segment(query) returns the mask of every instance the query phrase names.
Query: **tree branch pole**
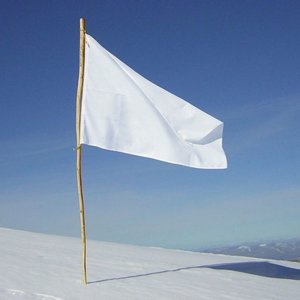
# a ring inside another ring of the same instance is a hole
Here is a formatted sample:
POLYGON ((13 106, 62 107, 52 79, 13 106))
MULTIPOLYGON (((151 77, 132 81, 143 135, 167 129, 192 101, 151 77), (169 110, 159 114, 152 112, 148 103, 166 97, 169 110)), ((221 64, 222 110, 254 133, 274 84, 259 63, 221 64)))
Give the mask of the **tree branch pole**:
POLYGON ((78 198, 79 202, 80 218, 81 231, 82 247, 82 279, 84 284, 87 285, 86 264, 86 241, 85 224, 84 205, 82 188, 81 167, 81 156, 80 133, 80 127, 81 105, 82 94, 83 86, 84 71, 85 39, 85 21, 82 17, 80 20, 80 37, 79 60, 79 71, 77 91, 76 102, 76 164, 77 184, 78 198))

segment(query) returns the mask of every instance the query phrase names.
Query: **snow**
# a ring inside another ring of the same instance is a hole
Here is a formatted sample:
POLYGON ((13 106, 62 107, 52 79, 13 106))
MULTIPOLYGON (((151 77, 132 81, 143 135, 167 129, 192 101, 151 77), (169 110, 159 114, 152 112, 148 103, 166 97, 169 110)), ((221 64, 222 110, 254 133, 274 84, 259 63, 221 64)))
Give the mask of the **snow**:
POLYGON ((300 264, 294 262, 265 260, 245 257, 238 257, 222 255, 126 245, 95 241, 88 241, 88 285, 84 286, 81 282, 81 243, 79 239, 67 237, 54 236, 15 230, 0 228, 0 299, 42 300, 83 299, 179 299, 210 299, 214 300, 271 299, 299 299, 300 291, 300 264))
POLYGON ((251 248, 248 246, 242 246, 244 245, 238 247, 239 250, 245 250, 249 252, 251 252, 251 248))

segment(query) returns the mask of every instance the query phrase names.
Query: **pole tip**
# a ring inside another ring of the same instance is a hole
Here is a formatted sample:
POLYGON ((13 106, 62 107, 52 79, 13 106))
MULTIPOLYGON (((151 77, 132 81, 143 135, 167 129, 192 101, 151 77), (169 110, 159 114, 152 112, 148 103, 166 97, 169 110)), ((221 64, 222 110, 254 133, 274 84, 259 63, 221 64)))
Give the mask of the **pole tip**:
POLYGON ((84 18, 80 18, 80 29, 84 30, 85 26, 85 19, 84 18))

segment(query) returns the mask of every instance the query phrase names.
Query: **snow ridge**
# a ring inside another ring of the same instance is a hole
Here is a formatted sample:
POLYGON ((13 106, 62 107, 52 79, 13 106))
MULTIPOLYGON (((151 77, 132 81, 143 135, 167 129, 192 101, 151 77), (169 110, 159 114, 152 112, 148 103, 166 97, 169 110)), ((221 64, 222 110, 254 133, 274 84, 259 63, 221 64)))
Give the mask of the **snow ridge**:
POLYGON ((88 241, 88 285, 84 287, 81 281, 81 247, 79 239, 41 234, 0 228, 0 300, 18 299, 25 300, 49 300, 106 299, 110 300, 143 299, 192 299, 232 300, 253 299, 297 299, 300 293, 300 265, 294 262, 278 261, 203 253, 189 252, 165 249, 134 246, 95 241, 88 241))

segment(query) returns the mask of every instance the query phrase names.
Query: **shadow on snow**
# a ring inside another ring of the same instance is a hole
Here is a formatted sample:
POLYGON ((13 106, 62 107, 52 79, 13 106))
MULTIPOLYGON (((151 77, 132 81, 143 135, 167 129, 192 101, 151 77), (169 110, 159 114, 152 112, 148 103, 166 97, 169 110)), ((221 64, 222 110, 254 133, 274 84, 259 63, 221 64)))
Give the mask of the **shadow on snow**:
POLYGON ((143 277, 160 274, 174 272, 178 272, 184 270, 207 268, 218 270, 225 270, 234 271, 256 275, 260 276, 273 278, 284 279, 300 280, 300 269, 296 269, 284 266, 279 265, 265 261, 254 261, 252 262, 243 262, 231 263, 208 265, 196 266, 184 267, 175 269, 165 270, 158 271, 141 274, 132 275, 120 277, 110 278, 88 282, 89 284, 96 283, 100 283, 112 281, 129 279, 134 278, 143 277))

